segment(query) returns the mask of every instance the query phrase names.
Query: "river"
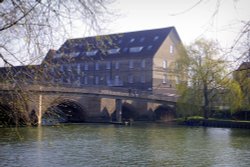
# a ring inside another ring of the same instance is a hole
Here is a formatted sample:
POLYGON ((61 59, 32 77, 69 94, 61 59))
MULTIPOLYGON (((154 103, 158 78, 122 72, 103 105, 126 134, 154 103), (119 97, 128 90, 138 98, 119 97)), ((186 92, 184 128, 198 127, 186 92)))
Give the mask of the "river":
POLYGON ((0 128, 0 167, 74 167, 91 166, 95 167, 104 166, 110 167, 145 166, 155 167, 166 166, 199 166, 203 167, 210 166, 241 167, 246 167, 250 166, 250 131, 242 129, 211 128, 173 126, 158 124, 137 124, 130 126, 124 126, 105 124, 73 124, 69 125, 52 126, 36 127, 12 128, 0 128))

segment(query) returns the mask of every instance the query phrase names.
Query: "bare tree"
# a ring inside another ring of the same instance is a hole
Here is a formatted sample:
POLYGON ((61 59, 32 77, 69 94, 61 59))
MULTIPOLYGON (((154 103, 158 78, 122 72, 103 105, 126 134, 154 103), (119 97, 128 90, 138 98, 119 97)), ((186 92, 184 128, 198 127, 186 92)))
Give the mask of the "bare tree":
POLYGON ((58 42, 61 42, 70 35, 70 33, 77 24, 83 23, 87 26, 81 28, 82 35, 91 30, 98 31, 102 30, 102 26, 107 20, 108 17, 112 12, 106 7, 113 2, 110 0, 76 0, 72 1, 68 0, 63 1, 59 0, 52 1, 50 0, 32 0, 28 1, 24 0, 2 0, 0 3, 0 57, 4 62, 6 64, 12 64, 16 62, 21 65, 39 63, 49 48, 53 48, 58 42))
POLYGON ((84 25, 78 30, 82 37, 87 33, 102 31, 109 19, 114 16, 113 12, 107 7, 114 2, 111 0, 46 0, 0 0, 0 59, 8 68, 0 69, 0 82, 9 84, 15 89, 14 93, 9 95, 11 97, 16 100, 16 103, 7 104, 5 100, 0 98, 0 116, 3 120, 0 119, 0 124, 3 124, 6 116, 13 120, 6 123, 13 122, 16 124, 20 124, 20 120, 25 123, 31 121, 27 118, 30 113, 27 112, 25 105, 26 102, 32 100, 29 96, 29 92, 21 91, 23 90, 22 86, 26 84, 30 81, 39 80, 40 74, 45 72, 43 68, 39 68, 39 66, 34 66, 31 64, 39 64, 45 56, 49 49, 61 44, 65 39, 70 37, 72 31, 76 31, 75 27, 79 27, 79 25, 84 25), (24 68, 20 67, 15 67, 15 65, 29 65, 24 68))

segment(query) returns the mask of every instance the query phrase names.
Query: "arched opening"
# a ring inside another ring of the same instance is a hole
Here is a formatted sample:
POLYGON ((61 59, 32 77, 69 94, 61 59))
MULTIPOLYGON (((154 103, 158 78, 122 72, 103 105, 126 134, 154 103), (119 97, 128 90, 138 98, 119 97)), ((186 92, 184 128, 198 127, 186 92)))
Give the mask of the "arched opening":
POLYGON ((70 100, 66 100, 49 107, 47 110, 43 115, 42 120, 42 124, 46 125, 62 123, 78 123, 85 122, 85 112, 83 108, 76 102, 70 100))
MULTIPOLYGON (((133 106, 133 105, 130 104, 125 102, 125 103, 122 104, 122 119, 123 123, 125 121, 132 121, 137 119, 138 115, 137 111, 136 110, 133 106)), ((117 121, 116 118, 116 111, 114 111, 111 116, 113 121, 117 121)))
POLYGON ((175 112, 174 108, 167 106, 160 106, 155 110, 154 114, 155 116, 155 120, 158 121, 170 121, 174 119, 175 117, 175 112))
POLYGON ((136 119, 138 115, 138 114, 135 108, 130 104, 125 102, 124 104, 123 102, 122 109, 122 120, 125 121, 131 121, 136 120, 136 119))
POLYGON ((6 104, 0 104, 0 125, 4 126, 17 125, 25 125, 29 122, 28 115, 27 117, 26 112, 22 112, 16 108, 13 108, 6 104))

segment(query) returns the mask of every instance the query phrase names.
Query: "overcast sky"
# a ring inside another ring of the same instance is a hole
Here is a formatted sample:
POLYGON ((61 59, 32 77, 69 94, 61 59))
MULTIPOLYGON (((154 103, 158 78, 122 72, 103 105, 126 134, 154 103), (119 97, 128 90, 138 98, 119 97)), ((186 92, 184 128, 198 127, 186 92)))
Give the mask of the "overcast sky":
POLYGON ((132 31, 166 27, 171 26, 175 26, 184 44, 188 44, 198 38, 202 37, 215 39, 219 41, 223 47, 229 47, 232 43, 242 26, 241 22, 244 21, 250 20, 250 0, 223 0, 219 1, 215 0, 204 0, 192 9, 191 8, 201 0, 117 0, 112 6, 115 11, 119 11, 120 15, 117 19, 110 23, 108 27, 111 33, 132 31), (213 14, 216 10, 217 2, 220 2, 220 7, 217 15, 213 18, 213 14))

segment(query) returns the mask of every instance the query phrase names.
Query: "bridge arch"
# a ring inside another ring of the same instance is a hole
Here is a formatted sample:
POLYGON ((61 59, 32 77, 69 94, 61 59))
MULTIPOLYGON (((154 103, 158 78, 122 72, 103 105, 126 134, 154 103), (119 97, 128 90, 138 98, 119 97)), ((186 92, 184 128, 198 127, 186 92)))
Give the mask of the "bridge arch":
POLYGON ((42 117, 42 124, 47 124, 66 123, 78 123, 85 122, 86 118, 86 109, 78 102, 74 100, 70 99, 65 99, 54 102, 50 105, 44 113, 42 117))
MULTIPOLYGON (((136 120, 138 116, 138 113, 136 109, 132 104, 125 102, 122 105, 122 121, 127 121, 136 120)), ((117 120, 116 119, 116 111, 114 111, 111 115, 113 121, 117 120)))
POLYGON ((154 116, 156 121, 170 121, 174 119, 176 115, 175 109, 174 108, 167 105, 161 105, 157 107, 154 112, 154 116))

